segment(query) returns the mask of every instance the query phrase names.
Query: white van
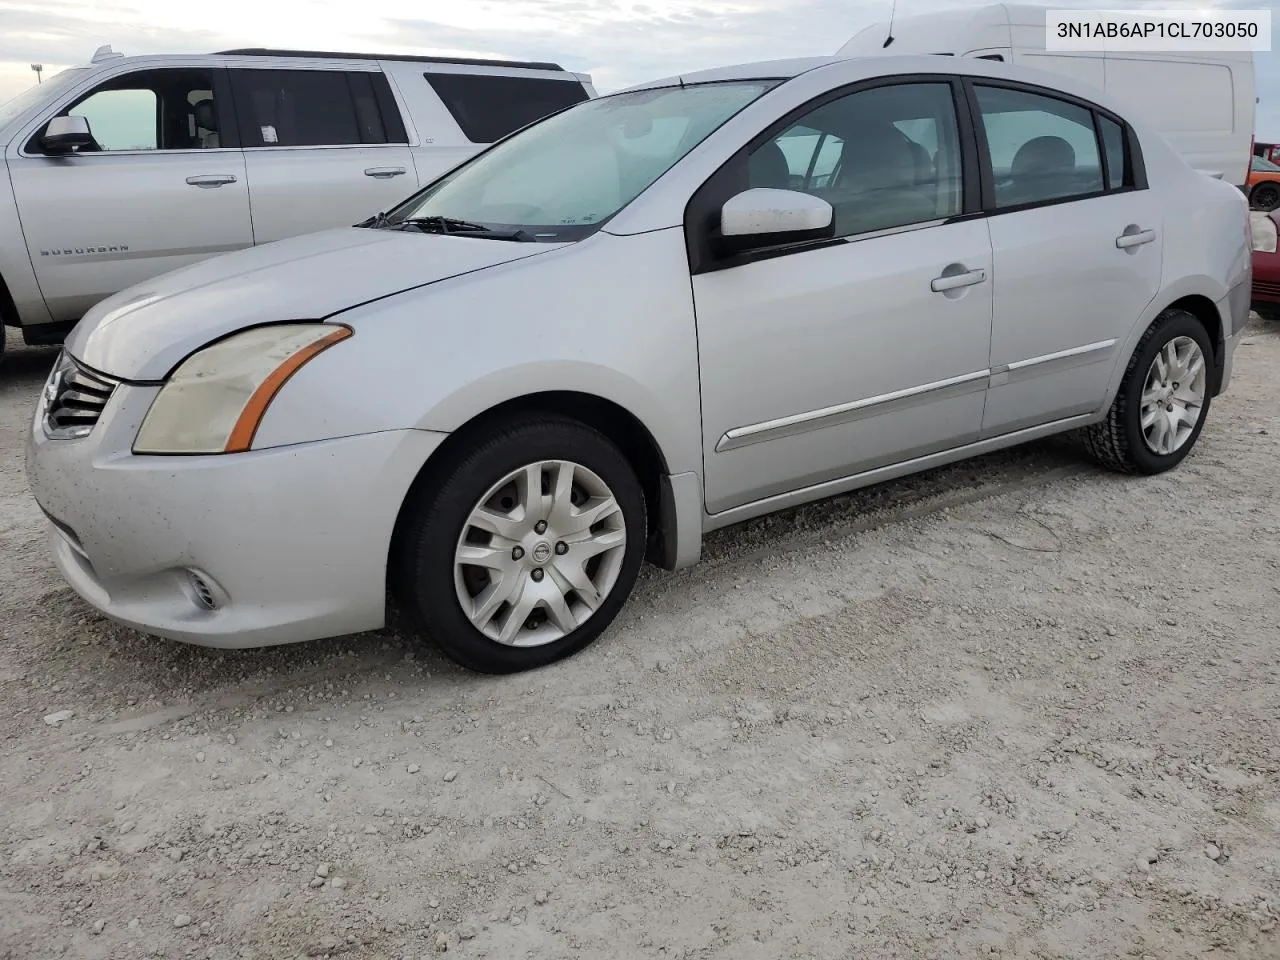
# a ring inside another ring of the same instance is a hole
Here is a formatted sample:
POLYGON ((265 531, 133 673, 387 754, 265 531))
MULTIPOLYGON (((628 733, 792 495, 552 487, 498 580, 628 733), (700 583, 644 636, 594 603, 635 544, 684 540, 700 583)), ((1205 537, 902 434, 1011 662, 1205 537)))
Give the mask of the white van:
POLYGON ((1246 183, 1254 128, 1255 92, 1253 54, 1249 52, 1128 52, 1086 53, 1046 51, 1044 6, 996 4, 962 11, 896 18, 891 25, 884 21, 865 28, 840 48, 837 55, 849 57, 915 53, 974 57, 1007 62, 1064 75, 1106 91, 1154 126, 1192 167, 1242 187, 1246 183))

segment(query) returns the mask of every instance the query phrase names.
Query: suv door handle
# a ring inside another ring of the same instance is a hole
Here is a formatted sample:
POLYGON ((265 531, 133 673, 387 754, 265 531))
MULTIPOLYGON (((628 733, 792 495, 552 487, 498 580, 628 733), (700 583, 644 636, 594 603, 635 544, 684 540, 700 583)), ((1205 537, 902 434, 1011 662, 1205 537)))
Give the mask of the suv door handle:
POLYGON ((931 285, 931 291, 939 293, 984 282, 986 278, 985 268, 952 274, 944 274, 932 280, 931 285))
POLYGON ((237 178, 233 175, 227 174, 208 175, 194 176, 186 178, 186 183, 189 185, 207 188, 208 187, 215 187, 236 182, 237 178))
POLYGON ((406 173, 405 167, 372 167, 364 169, 364 175, 367 176, 382 179, 389 179, 406 173))
POLYGON ((1116 238, 1116 247, 1120 249, 1128 249, 1154 241, 1156 236, 1155 231, 1151 229, 1143 229, 1132 232, 1127 231, 1116 238))

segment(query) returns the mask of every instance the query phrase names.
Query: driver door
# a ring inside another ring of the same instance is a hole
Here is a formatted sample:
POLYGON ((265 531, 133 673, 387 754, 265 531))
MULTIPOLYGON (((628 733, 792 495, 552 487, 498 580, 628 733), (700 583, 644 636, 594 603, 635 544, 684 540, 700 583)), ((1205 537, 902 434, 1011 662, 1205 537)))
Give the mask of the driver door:
POLYGON ((980 434, 987 381, 992 316, 991 247, 987 224, 981 217, 947 222, 976 205, 976 191, 965 191, 961 135, 956 112, 957 85, 940 76, 926 81, 882 82, 831 97, 787 120, 728 165, 703 187, 704 196, 725 199, 748 186, 799 189, 825 198, 835 207, 835 240, 769 248, 731 259, 698 261, 693 280, 701 369, 706 508, 711 514, 972 442, 980 434))
POLYGON ((10 144, 8 164, 20 218, 40 289, 55 322, 73 322, 99 301, 127 287, 204 258, 253 244, 244 159, 227 118, 229 98, 223 71, 214 69, 156 69, 120 75, 61 106, 55 115, 84 115, 100 148, 62 156, 44 155, 39 144, 40 130, 29 141, 10 144))

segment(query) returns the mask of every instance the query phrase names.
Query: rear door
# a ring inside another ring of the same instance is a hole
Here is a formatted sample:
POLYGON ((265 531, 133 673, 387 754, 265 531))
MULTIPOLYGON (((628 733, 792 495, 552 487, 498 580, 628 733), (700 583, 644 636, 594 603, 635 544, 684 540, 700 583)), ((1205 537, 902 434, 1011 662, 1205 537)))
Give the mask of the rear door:
POLYGON ((98 147, 69 155, 44 155, 38 142, 47 120, 28 138, 11 143, 7 160, 20 219, 42 295, 55 322, 74 321, 97 302, 129 286, 212 255, 252 245, 244 159, 236 141, 225 71, 198 67, 135 71, 117 75, 59 105, 55 114, 86 117, 98 147))
POLYGON ((983 422, 983 435, 993 436, 1098 410, 1126 336, 1156 294, 1161 278, 1163 212, 1147 185, 1132 133, 1119 119, 1084 102, 1039 88, 987 79, 967 84, 979 124, 978 138, 983 167, 983 203, 988 215, 994 262, 994 302, 990 364, 991 380, 983 422))
POLYGON ((260 244, 296 235, 355 223, 399 203, 415 190, 416 180, 405 128, 385 76, 379 70, 352 64, 343 69, 287 68, 230 70, 249 182, 254 242, 260 244))

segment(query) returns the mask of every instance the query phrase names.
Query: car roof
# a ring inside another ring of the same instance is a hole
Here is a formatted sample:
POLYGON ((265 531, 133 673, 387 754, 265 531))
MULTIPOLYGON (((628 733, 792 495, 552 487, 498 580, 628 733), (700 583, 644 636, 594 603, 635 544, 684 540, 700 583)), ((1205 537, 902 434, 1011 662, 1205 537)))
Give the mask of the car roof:
POLYGON ((761 61, 702 70, 661 79, 627 88, 624 92, 672 86, 743 80, 791 80, 807 74, 817 75, 828 70, 842 73, 842 84, 862 78, 914 74, 945 74, 1013 80, 1048 88, 1085 99, 1107 108, 1112 99, 1099 88, 1076 80, 1062 74, 972 57, 956 57, 931 54, 830 56, 761 61))

